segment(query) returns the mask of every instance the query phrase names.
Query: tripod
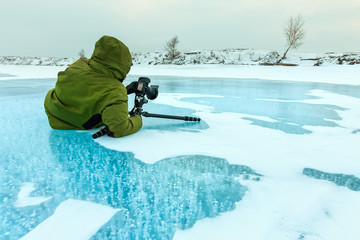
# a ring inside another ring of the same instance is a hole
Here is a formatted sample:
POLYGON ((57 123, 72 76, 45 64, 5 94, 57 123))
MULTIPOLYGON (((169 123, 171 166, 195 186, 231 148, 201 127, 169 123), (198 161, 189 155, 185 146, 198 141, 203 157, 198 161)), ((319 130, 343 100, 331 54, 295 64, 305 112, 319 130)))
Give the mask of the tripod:
POLYGON ((143 111, 142 106, 147 103, 148 103, 148 101, 144 94, 136 94, 135 98, 135 102, 134 107, 130 113, 130 115, 136 113, 134 114, 138 114, 141 116, 147 117, 162 118, 178 120, 191 121, 199 122, 201 119, 196 117, 184 116, 169 115, 159 114, 149 113, 145 111, 143 111))
MULTIPOLYGON (((135 97, 135 105, 133 109, 131 110, 130 115, 137 114, 141 116, 148 117, 161 118, 178 120, 189 121, 200 122, 201 120, 200 118, 187 116, 183 116, 169 115, 159 114, 149 113, 143 110, 142 108, 143 104, 147 103, 148 101, 145 96, 144 94, 137 94, 135 97)), ((91 136, 95 139, 102 136, 107 134, 110 132, 108 128, 109 127, 105 127, 91 136)))

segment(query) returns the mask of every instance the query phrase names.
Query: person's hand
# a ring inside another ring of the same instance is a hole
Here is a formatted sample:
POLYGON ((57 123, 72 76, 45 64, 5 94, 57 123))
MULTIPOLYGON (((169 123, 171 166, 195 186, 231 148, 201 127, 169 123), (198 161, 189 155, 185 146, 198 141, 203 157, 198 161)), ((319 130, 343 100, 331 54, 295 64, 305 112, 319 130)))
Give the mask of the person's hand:
POLYGON ((134 116, 135 114, 140 115, 138 108, 134 107, 129 113, 130 117, 134 116))
POLYGON ((143 90, 143 83, 138 83, 137 89, 136 93, 141 93, 143 90))

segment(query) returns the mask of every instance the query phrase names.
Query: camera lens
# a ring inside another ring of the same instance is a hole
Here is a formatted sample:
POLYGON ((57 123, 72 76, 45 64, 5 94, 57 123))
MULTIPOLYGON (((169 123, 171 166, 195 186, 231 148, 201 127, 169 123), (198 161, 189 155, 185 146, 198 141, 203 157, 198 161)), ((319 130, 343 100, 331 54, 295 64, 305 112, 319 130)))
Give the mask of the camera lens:
POLYGON ((158 94, 158 90, 159 86, 157 85, 153 85, 149 86, 146 90, 146 97, 151 100, 153 100, 157 98, 158 94))

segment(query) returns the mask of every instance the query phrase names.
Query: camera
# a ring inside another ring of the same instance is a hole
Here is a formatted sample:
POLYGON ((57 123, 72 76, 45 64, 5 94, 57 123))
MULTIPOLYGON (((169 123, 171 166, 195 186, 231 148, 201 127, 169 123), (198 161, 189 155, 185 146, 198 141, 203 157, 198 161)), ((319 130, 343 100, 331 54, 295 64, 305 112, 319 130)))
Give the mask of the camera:
MULTIPOLYGON (((153 100, 157 98, 159 91, 159 86, 157 85, 149 85, 151 81, 149 78, 145 77, 140 77, 137 82, 133 82, 131 85, 133 86, 128 88, 131 89, 130 92, 134 92, 135 94, 135 102, 134 107, 130 113, 130 115, 137 114, 141 115, 143 110, 142 111, 142 106, 147 103, 148 103, 148 99, 153 100)), ((128 93, 129 95, 129 90, 128 93)))

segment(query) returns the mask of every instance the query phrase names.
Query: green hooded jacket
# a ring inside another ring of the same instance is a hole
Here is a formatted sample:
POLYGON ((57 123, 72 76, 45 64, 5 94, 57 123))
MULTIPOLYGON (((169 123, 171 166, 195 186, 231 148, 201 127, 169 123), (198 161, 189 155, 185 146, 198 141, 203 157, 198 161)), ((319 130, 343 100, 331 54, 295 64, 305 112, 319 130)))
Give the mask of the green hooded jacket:
POLYGON ((80 59, 73 63, 64 71, 59 72, 55 88, 50 90, 46 96, 44 104, 46 114, 47 114, 50 126, 55 129, 66 129, 70 130, 79 129, 89 129, 99 127, 104 125, 108 127, 112 136, 117 137, 125 136, 137 132, 142 126, 142 120, 140 116, 136 115, 129 117, 128 112, 128 102, 127 91, 122 82, 130 70, 132 63, 132 58, 129 49, 122 42, 115 38, 108 36, 104 36, 97 41, 93 54, 90 59, 80 59))

